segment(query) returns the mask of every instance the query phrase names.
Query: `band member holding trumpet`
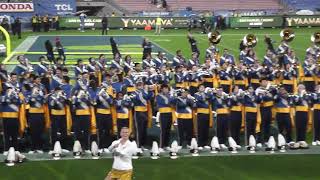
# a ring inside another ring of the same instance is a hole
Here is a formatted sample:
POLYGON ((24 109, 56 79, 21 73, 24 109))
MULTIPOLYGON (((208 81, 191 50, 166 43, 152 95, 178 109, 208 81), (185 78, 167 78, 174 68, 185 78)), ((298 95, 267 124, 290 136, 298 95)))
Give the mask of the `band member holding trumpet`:
POLYGON ((0 96, 1 108, 0 112, 2 115, 3 124, 4 136, 4 151, 6 152, 8 151, 10 147, 14 147, 15 149, 19 149, 18 146, 19 126, 20 128, 24 125, 20 123, 19 112, 20 112, 19 108, 23 101, 19 98, 18 93, 13 86, 8 86, 4 95, 0 96))
POLYGON ((230 121, 229 125, 230 129, 230 136, 235 140, 238 145, 240 145, 240 133, 243 120, 244 122, 243 115, 243 104, 242 106, 243 100, 243 94, 244 90, 239 88, 238 84, 237 86, 236 84, 234 87, 233 85, 233 90, 228 101, 228 105, 230 108, 230 117, 229 115, 230 121))
POLYGON ((194 106, 195 102, 194 96, 193 98, 186 89, 180 89, 176 91, 174 95, 175 97, 173 101, 173 103, 176 107, 177 119, 178 127, 179 141, 179 145, 181 146, 184 144, 185 140, 189 146, 193 135, 193 130, 194 126, 193 121, 193 115, 192 110, 194 106))
MULTIPOLYGON (((70 113, 70 109, 66 107, 69 103, 66 95, 60 87, 57 87, 51 95, 49 95, 48 99, 48 103, 50 112, 51 130, 51 135, 52 143, 53 145, 56 141, 60 141, 63 148, 64 146, 64 149, 67 145, 66 142, 68 123, 67 119, 69 114, 67 113, 70 113)), ((70 128, 71 125, 69 124, 69 128, 70 128)))
POLYGON ((173 100, 173 96, 169 94, 169 89, 170 87, 166 84, 162 84, 160 89, 160 93, 156 96, 156 101, 159 114, 157 117, 157 119, 159 115, 160 129, 160 147, 162 151, 165 148, 169 147, 171 127, 173 123, 174 120, 173 113, 175 113, 172 107, 173 100))
POLYGON ((312 93, 312 97, 311 98, 313 106, 313 140, 312 145, 316 145, 320 146, 320 85, 317 85, 314 93, 312 93))
POLYGON ((30 130, 32 145, 31 151, 29 151, 29 154, 33 154, 36 150, 36 152, 42 154, 43 152, 43 143, 44 143, 43 139, 43 135, 45 128, 46 123, 45 120, 45 109, 46 97, 43 92, 38 87, 34 87, 30 95, 26 97, 26 102, 29 106, 27 117, 30 130))
POLYGON ((112 95, 110 95, 109 96, 107 88, 109 87, 102 86, 97 92, 96 97, 95 95, 96 111, 96 118, 98 133, 99 143, 99 147, 104 150, 109 146, 110 146, 112 139, 113 124, 112 111, 111 109, 113 104, 113 100, 112 95))

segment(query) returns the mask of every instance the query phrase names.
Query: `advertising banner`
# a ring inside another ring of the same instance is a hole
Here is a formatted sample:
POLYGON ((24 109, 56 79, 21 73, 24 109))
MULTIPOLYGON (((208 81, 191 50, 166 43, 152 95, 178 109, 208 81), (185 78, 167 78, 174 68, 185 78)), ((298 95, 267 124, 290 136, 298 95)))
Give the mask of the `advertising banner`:
POLYGON ((245 28, 250 27, 278 27, 282 26, 283 22, 283 18, 280 16, 253 16, 249 17, 230 17, 229 20, 231 29, 232 28, 236 28, 245 27, 245 28))
POLYGON ((59 15, 61 16, 66 15, 70 15, 76 12, 76 0, 33 0, 34 4, 37 14, 43 15, 47 14, 52 15, 59 15))
MULTIPOLYGON (((155 26, 156 17, 110 17, 109 16, 108 21, 109 28, 143 28, 147 25, 150 24, 151 26, 155 26)), ((188 22, 188 18, 184 17, 162 17, 162 27, 165 28, 183 28, 187 27, 188 22)), ((80 24, 80 20, 79 17, 64 17, 60 19, 60 27, 69 28, 78 28, 80 24)), ((102 27, 101 22, 102 18, 100 17, 87 17, 85 20, 85 27, 90 28, 100 28, 102 27)))
POLYGON ((0 11, 1 13, 8 12, 8 13, 15 12, 33 12, 34 10, 34 4, 32 3, 0 3, 0 11))
POLYGON ((320 26, 320 15, 311 15, 309 16, 290 16, 286 17, 286 22, 287 26, 291 27, 292 26, 320 26))

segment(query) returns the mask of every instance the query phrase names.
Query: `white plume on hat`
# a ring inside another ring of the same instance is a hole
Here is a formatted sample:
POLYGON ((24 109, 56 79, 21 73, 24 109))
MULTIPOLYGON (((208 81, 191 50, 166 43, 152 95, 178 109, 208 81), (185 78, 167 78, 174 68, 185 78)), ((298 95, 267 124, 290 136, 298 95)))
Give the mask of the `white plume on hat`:
POLYGON ((74 143, 73 149, 74 157, 75 158, 80 158, 82 152, 82 148, 80 143, 77 139, 74 143))
POLYGON ((220 148, 219 142, 217 136, 214 136, 211 141, 211 145, 210 143, 211 147, 211 150, 212 148, 211 153, 217 153, 217 151, 221 149, 220 148))
POLYGON ((286 141, 284 137, 280 132, 278 135, 278 147, 280 150, 280 152, 285 152, 286 150, 285 151, 286 141))
POLYGON ((152 144, 151 155, 151 159, 158 159, 159 157, 160 151, 159 150, 158 143, 155 141, 154 140, 152 144))
POLYGON ((231 153, 237 153, 237 148, 238 146, 234 139, 230 136, 229 138, 228 136, 228 140, 229 146, 231 149, 231 153))
POLYGON ((99 149, 97 144, 96 141, 94 141, 91 143, 91 147, 92 159, 99 159, 100 153, 99 154, 99 149))
POLYGON ((250 135, 249 140, 249 149, 250 151, 248 152, 253 153, 255 152, 256 143, 256 140, 254 136, 252 135, 250 135))
POLYGON ((60 141, 56 141, 54 145, 53 154, 53 159, 57 160, 60 159, 62 153, 62 149, 61 146, 60 141))
POLYGON ((175 139, 171 144, 171 146, 169 150, 170 150, 170 158, 173 159, 177 159, 178 158, 177 153, 178 153, 180 149, 178 145, 178 143, 175 139))

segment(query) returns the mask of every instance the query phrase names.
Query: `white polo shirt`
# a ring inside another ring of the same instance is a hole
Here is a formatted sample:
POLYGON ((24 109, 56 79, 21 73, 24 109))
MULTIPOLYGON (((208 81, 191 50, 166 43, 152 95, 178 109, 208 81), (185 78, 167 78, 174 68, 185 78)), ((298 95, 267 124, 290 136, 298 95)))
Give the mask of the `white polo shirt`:
POLYGON ((128 140, 123 144, 120 143, 120 140, 115 140, 117 141, 113 141, 111 145, 108 149, 112 152, 116 152, 120 154, 116 156, 114 156, 114 161, 112 167, 113 169, 120 170, 129 170, 133 169, 132 162, 132 155, 136 154, 137 152, 137 146, 129 140, 128 140), (114 147, 118 144, 120 144, 116 147, 114 147))

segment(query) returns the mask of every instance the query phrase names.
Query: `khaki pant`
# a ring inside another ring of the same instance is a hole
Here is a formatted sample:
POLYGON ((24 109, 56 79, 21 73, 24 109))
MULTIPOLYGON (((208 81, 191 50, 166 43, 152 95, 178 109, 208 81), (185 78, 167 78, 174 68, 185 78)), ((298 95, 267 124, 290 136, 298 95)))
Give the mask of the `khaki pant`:
POLYGON ((160 36, 161 29, 161 25, 156 25, 156 29, 155 34, 159 34, 160 36))
POLYGON ((112 169, 108 174, 105 180, 132 180, 132 170, 120 170, 112 169))

